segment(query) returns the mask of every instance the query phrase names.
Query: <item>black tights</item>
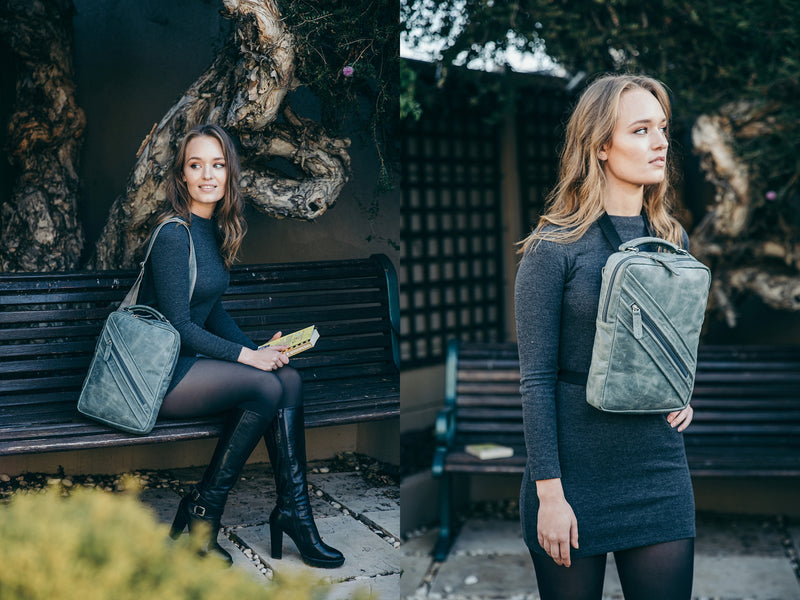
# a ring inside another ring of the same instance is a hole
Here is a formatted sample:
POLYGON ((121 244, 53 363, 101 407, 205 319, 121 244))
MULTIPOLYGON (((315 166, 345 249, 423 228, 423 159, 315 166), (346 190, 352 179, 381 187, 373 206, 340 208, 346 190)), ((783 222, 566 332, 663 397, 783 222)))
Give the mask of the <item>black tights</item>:
POLYGON ((204 416, 222 412, 237 407, 255 412, 267 418, 272 418, 280 408, 299 407, 302 402, 302 383, 299 373, 291 366, 284 366, 274 371, 263 371, 247 365, 226 361, 202 358, 197 360, 177 386, 164 398, 159 416, 175 418, 204 416))
MULTIPOLYGON (((625 600, 689 600, 691 596, 693 576, 694 548, 694 538, 689 538, 615 552, 614 556, 625 600)), ((606 554, 574 559, 570 567, 558 566, 550 557, 531 552, 541 600, 599 600, 602 596, 606 562, 606 554)))

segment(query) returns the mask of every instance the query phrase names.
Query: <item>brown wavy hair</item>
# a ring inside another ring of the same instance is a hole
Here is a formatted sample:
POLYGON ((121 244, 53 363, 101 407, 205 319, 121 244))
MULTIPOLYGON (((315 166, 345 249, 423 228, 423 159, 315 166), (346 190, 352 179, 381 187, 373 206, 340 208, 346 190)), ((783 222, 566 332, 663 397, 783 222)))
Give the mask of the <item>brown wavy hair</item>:
MULTIPOLYGON (((620 97, 626 91, 639 88, 649 92, 658 100, 669 122, 671 109, 667 90, 661 82, 647 76, 614 74, 602 76, 590 84, 580 97, 567 124, 564 145, 561 152, 558 182, 547 198, 545 210, 531 234, 519 243, 522 247, 519 252, 523 255, 538 240, 546 239, 560 243, 569 243, 581 238, 593 223, 601 217, 604 211, 603 203, 606 186, 606 178, 598 154, 603 146, 609 144, 618 118, 620 97), (552 224, 556 229, 544 227, 552 224)), ((668 158, 665 176, 661 182, 644 186, 643 208, 654 234, 678 245, 682 245, 680 224, 670 213, 673 168, 668 158)))
POLYGON ((188 143, 195 138, 203 136, 212 137, 218 141, 222 149, 227 172, 224 197, 216 204, 214 215, 220 240, 220 253, 227 269, 231 267, 235 261, 247 229, 247 225, 243 215, 243 203, 239 187, 240 169, 237 150, 230 136, 221 126, 211 123, 194 126, 185 136, 178 147, 174 160, 167 173, 166 185, 167 203, 160 217, 159 222, 176 215, 191 223, 191 198, 186 183, 182 177, 188 143))

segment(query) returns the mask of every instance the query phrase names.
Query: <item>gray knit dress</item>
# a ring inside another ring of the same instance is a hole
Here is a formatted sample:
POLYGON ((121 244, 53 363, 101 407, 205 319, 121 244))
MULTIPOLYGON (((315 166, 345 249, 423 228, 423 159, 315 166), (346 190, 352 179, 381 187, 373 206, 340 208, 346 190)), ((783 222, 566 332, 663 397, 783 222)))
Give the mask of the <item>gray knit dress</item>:
MULTIPOLYGON (((527 460, 521 492, 520 509, 524 539, 531 551, 546 554, 537 541, 537 515, 539 506, 535 480, 561 478, 566 500, 573 508, 578 522, 579 550, 571 550, 571 557, 577 558, 695 536, 694 501, 682 436, 666 422, 666 415, 632 415, 604 413, 586 403, 586 387, 557 380, 558 368, 586 373, 590 366, 602 270, 611 250, 596 222, 581 239, 567 245, 543 240, 523 257, 516 277, 515 306, 521 373, 521 388, 527 460)), ((643 217, 610 217, 623 241, 647 235, 643 217)), ((689 244, 684 232, 684 248, 689 244)))
POLYGON ((230 277, 219 251, 216 230, 216 221, 192 214, 190 228, 196 256, 197 278, 191 301, 189 293, 189 238, 185 228, 178 224, 167 224, 158 234, 146 267, 142 291, 143 302, 158 309, 179 332, 181 341, 180 355, 167 393, 171 392, 197 360, 198 356, 236 362, 243 346, 256 350, 256 344, 245 335, 223 308, 221 298, 229 285, 230 277))

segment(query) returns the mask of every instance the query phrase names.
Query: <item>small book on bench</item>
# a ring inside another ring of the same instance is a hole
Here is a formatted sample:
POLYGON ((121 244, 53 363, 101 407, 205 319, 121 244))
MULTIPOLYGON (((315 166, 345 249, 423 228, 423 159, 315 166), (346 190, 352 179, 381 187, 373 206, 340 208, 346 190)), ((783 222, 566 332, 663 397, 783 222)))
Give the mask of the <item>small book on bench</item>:
POLYGON ((512 457, 514 453, 513 448, 493 443, 485 443, 483 444, 474 444, 466 445, 465 448, 466 452, 482 460, 512 457))
POLYGON ((262 344, 259 349, 271 346, 288 346, 284 353, 290 357, 303 351, 313 347, 320 337, 317 328, 313 325, 283 336, 277 339, 262 344))

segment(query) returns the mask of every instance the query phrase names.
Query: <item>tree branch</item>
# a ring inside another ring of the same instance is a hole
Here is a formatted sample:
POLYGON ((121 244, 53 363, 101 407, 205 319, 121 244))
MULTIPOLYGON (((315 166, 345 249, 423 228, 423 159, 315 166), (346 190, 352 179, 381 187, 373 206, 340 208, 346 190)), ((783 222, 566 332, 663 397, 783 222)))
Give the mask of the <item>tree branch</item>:
POLYGON ((180 140, 197 123, 216 122, 239 137, 242 142, 243 184, 246 198, 260 210, 270 215, 315 219, 332 205, 345 182, 349 158, 346 153, 347 141, 328 138, 318 127, 309 127, 310 122, 297 118, 298 128, 287 115, 287 124, 277 124, 276 120, 288 92, 295 87, 293 41, 281 18, 275 0, 223 0, 226 12, 236 22, 231 41, 212 64, 154 127, 142 144, 124 195, 114 202, 106 225, 97 244, 91 266, 100 269, 130 267, 153 225, 153 217, 166 198, 165 175, 180 140), (267 156, 283 156, 283 146, 291 149, 289 154, 300 161, 301 169, 308 177, 300 181, 277 177, 257 168, 267 156), (314 132, 304 139, 292 140, 292 133, 314 132), (328 167, 317 169, 317 163, 328 167))

